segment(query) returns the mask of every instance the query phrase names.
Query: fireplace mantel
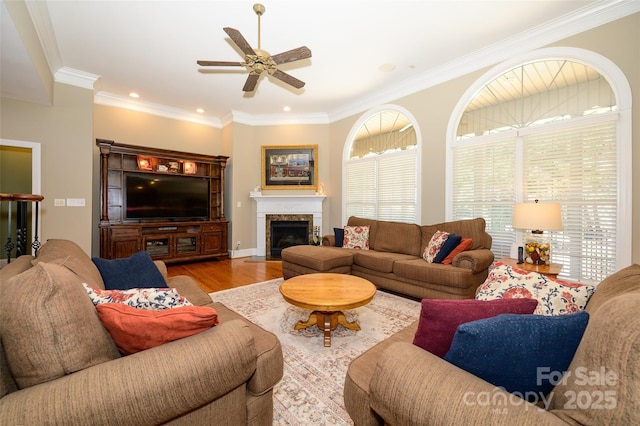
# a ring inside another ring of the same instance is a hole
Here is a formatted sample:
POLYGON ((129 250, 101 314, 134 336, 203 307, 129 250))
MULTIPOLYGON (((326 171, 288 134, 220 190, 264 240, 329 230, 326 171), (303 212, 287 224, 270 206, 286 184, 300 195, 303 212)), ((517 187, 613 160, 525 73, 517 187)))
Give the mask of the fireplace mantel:
POLYGON ((313 216, 313 227, 320 227, 320 235, 322 235, 322 204, 327 195, 264 195, 260 192, 251 192, 249 197, 256 201, 257 221, 257 237, 256 241, 257 247, 257 256, 266 256, 266 216, 274 214, 308 214, 313 216))

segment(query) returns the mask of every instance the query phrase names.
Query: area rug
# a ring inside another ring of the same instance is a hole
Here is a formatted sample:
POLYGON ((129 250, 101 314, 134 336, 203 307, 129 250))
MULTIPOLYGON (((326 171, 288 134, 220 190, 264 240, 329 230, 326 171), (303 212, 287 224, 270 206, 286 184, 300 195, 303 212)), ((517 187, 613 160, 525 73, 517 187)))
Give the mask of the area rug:
POLYGON ((293 328, 297 321, 307 319, 310 311, 292 306, 283 299, 279 291, 282 278, 233 289, 210 293, 211 299, 221 303, 278 336, 283 347, 284 363, 284 377, 274 388, 274 425, 349 425, 353 424, 344 407, 343 388, 346 372, 350 362, 364 351, 418 319, 421 303, 379 291, 368 305, 344 312, 348 320, 358 320, 362 330, 355 331, 339 326, 332 332, 331 347, 324 347, 324 335, 316 326, 297 331, 293 328))

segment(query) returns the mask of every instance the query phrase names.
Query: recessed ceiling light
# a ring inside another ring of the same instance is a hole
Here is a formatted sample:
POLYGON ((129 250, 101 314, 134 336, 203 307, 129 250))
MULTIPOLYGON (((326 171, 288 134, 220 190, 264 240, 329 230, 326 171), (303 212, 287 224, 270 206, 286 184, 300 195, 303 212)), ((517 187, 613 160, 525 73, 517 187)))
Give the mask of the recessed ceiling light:
POLYGON ((205 112, 203 108, 197 108, 196 112, 200 113, 204 113, 205 112))
POLYGON ((138 98, 141 96, 138 93, 134 92, 130 92, 129 95, 130 97, 134 98, 138 98))
POLYGON ((287 112, 291 111, 291 107, 287 106, 285 106, 284 108, 283 106, 283 111, 287 112))
POLYGON ((393 64, 388 63, 380 65, 379 70, 382 72, 390 72, 394 70, 395 70, 396 66, 393 64))

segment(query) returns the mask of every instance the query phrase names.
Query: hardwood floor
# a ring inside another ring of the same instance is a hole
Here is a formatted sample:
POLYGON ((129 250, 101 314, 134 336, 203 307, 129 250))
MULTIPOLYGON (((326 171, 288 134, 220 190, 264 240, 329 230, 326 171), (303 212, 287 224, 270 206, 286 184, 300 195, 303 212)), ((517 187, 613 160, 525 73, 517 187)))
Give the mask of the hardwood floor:
POLYGON ((282 277, 282 263, 279 261, 269 261, 255 260, 251 257, 243 258, 174 264, 167 265, 168 273, 169 276, 186 275, 190 276, 208 293, 237 287, 282 277))

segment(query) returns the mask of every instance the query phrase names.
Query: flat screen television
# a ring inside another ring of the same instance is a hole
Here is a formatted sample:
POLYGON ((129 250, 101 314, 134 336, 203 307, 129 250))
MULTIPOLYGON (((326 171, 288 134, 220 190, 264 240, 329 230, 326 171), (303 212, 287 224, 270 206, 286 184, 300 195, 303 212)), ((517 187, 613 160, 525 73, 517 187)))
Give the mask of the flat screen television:
POLYGON ((158 174, 124 173, 125 187, 124 202, 125 220, 134 221, 156 221, 160 220, 173 221, 204 220, 209 219, 209 182, 208 178, 176 175, 158 174))

